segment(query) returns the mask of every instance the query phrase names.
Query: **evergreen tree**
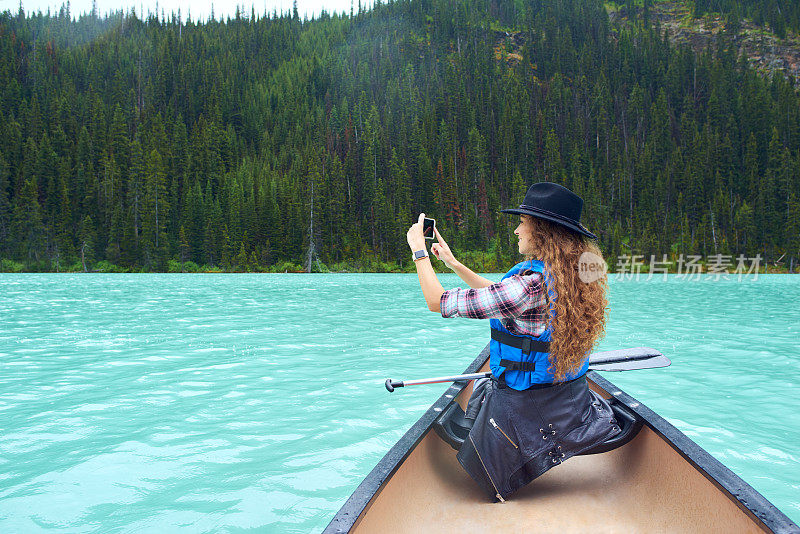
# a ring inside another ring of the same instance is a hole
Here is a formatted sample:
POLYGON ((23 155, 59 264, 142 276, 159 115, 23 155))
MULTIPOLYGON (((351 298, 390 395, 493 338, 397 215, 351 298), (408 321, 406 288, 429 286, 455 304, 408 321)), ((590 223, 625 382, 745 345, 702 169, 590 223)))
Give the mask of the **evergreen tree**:
POLYGON ((186 238, 186 234, 183 226, 181 226, 180 231, 179 238, 180 260, 181 264, 182 264, 188 261, 190 257, 190 252, 191 250, 188 242, 186 238))
POLYGON ((7 245, 11 228, 11 204, 9 198, 9 189, 10 187, 8 166, 0 152, 0 258, 9 256, 7 245))
POLYGON ((788 204, 789 208, 788 212, 789 214, 786 228, 787 238, 787 252, 790 262, 790 273, 794 271, 800 260, 800 200, 795 192, 791 192, 788 204))
POLYGON ((26 180, 19 194, 15 199, 12 217, 11 233, 13 242, 17 244, 17 257, 28 260, 32 260, 38 263, 44 251, 45 241, 45 228, 42 220, 40 206, 38 200, 37 178, 33 177, 26 180))
POLYGON ((157 149, 153 148, 147 159, 142 216, 142 241, 146 264, 151 266, 162 267, 166 261, 167 253, 166 218, 169 208, 167 200, 165 171, 162 158, 157 149))
POLYGON ((131 143, 131 152, 129 178, 127 188, 127 203, 129 215, 130 227, 132 230, 134 240, 132 246, 138 250, 142 224, 142 207, 144 203, 145 193, 145 184, 146 166, 141 144, 138 138, 131 143))

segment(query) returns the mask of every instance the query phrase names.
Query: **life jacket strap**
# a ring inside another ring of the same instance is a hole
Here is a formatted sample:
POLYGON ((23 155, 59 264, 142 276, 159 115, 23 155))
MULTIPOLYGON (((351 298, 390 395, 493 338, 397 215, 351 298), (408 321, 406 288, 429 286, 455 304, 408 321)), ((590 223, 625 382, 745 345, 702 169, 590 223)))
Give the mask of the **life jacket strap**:
POLYGON ((528 354, 531 352, 549 353, 550 342, 544 341, 534 340, 526 336, 516 336, 491 328, 491 339, 495 340, 506 345, 521 349, 523 354, 528 354))
POLYGON ((509 360, 505 359, 501 359, 499 363, 499 367, 504 367, 506 371, 516 371, 535 372, 535 362, 522 362, 509 360))

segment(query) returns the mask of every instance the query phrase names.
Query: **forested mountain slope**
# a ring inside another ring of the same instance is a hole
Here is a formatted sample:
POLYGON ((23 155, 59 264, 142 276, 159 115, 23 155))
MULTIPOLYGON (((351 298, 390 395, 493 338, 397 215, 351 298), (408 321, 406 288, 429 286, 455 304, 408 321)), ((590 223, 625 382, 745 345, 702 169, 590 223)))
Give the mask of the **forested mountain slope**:
MULTIPOLYGON (((800 100, 793 77, 756 71, 725 30, 698 53, 687 43, 675 42, 653 18, 629 15, 650 5, 630 6, 622 18, 617 7, 590 0, 537 1, 415 0, 376 5, 372 10, 302 21, 295 15, 245 13, 224 21, 182 22, 178 14, 141 18, 134 13, 72 20, 64 10, 56 16, 4 12, 0 19, 0 256, 37 271, 89 267, 165 270, 185 261, 232 270, 289 268, 304 261, 309 241, 312 185, 314 194, 314 241, 322 261, 333 268, 384 268, 396 262, 411 264, 404 234, 420 210, 433 217, 456 252, 487 251, 476 268, 503 270, 516 256, 512 219, 497 210, 520 203, 527 185, 540 179, 560 182, 585 197, 584 223, 596 233, 612 266, 618 254, 760 254, 769 260, 799 256, 800 244, 800 100)), ((784 26, 790 37, 797 26, 788 10, 784 26)))

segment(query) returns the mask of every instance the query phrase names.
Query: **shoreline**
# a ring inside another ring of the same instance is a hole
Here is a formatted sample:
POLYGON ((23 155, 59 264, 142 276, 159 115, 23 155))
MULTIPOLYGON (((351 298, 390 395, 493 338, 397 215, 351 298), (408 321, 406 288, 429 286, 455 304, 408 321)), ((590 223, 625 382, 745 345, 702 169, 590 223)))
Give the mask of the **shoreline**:
MULTIPOLYGON (((370 270, 366 269, 350 270, 307 271, 303 270, 234 269, 230 270, 220 269, 205 269, 176 271, 172 270, 151 270, 120 268, 115 269, 65 270, 34 270, 28 269, 8 270, 0 269, 0 275, 5 274, 417 274, 415 269, 408 269, 370 270)), ((790 273, 788 267, 763 267, 756 272, 746 272, 738 273, 730 271, 726 272, 681 272, 675 269, 670 269, 665 272, 655 272, 650 278, 656 278, 665 274, 684 276, 688 278, 693 278, 697 276, 717 276, 721 278, 725 277, 762 275, 769 274, 800 274, 797 269, 790 273)), ((637 278, 650 275, 649 270, 643 269, 637 273, 628 271, 608 271, 608 275, 619 275, 631 278, 637 278)), ((456 274, 451 269, 439 269, 434 267, 434 271, 438 274, 456 274)), ((488 274, 505 274, 504 272, 478 269, 475 273, 488 274)))

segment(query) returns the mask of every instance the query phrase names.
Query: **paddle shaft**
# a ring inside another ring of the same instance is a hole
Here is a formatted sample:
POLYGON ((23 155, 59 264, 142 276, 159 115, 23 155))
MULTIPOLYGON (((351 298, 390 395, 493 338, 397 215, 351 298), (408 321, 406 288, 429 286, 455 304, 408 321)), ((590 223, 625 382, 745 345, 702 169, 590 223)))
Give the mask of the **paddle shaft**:
POLYGON ((440 377, 403 381, 394 381, 390 379, 386 380, 385 385, 388 391, 392 392, 394 388, 407 386, 428 384, 448 382, 452 382, 462 380, 474 380, 482 378, 487 378, 491 376, 491 372, 485 372, 483 373, 478 373, 458 375, 444 377, 440 377))
MULTIPOLYGON (((634 348, 594 353, 589 356, 589 370, 594 365, 601 369, 604 364, 624 363, 631 362, 627 368, 618 370, 633 370, 639 368, 652 368, 654 361, 658 361, 657 366, 665 366, 670 364, 669 360, 658 351, 647 347, 638 347, 634 348), (640 362, 641 367, 636 366, 640 362)), ((407 386, 451 382, 462 380, 473 380, 491 377, 491 372, 466 374, 405 381, 386 379, 385 384, 386 389, 391 393, 395 388, 407 386)))

